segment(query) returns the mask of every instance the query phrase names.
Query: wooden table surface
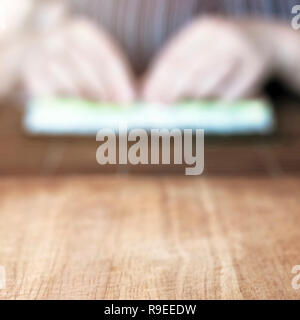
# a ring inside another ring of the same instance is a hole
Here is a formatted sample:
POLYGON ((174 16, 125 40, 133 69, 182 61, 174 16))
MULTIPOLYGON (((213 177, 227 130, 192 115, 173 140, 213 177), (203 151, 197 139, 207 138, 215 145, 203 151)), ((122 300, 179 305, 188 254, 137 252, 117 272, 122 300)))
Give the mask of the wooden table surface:
POLYGON ((0 263, 6 270, 6 290, 0 290, 0 298, 7 299, 214 299, 300 299, 300 291, 292 289, 292 266, 300 264, 300 180, 296 177, 216 178, 162 177, 95 175, 93 176, 2 178, 0 182, 0 263))

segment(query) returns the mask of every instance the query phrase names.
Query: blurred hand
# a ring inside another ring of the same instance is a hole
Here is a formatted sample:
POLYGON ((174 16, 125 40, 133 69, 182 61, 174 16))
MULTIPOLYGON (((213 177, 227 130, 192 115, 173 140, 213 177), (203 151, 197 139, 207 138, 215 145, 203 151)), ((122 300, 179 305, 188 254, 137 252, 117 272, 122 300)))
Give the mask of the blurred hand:
POLYGON ((28 0, 24 1, 14 0, 1 0, 0 15, 0 44, 5 39, 11 38, 15 33, 17 33, 26 26, 30 17, 32 10, 33 12, 35 1, 37 0, 28 0))
POLYGON ((21 1, 17 0, 1 0, 0 17, 0 76, 1 80, 0 85, 0 98, 5 98, 17 90, 18 81, 20 77, 21 69, 21 65, 26 49, 27 36, 20 36, 20 32, 26 28, 29 18, 34 7, 34 0, 21 1))
POLYGON ((250 37, 255 40, 256 43, 259 48, 260 52, 264 52, 269 58, 269 62, 272 71, 272 75, 279 79, 285 85, 299 95, 300 95, 300 32, 295 30, 288 24, 276 21, 265 22, 261 20, 249 20, 247 21, 240 21, 239 25, 243 30, 247 31, 250 37))
POLYGON ((0 83, 0 99, 9 97, 13 95, 15 96, 18 91, 20 82, 20 75, 22 71, 21 68, 21 63, 25 54, 26 49, 26 45, 23 41, 23 39, 16 39, 15 37, 14 41, 7 43, 2 47, 0 47, 0 78, 2 79, 0 83))
POLYGON ((145 78, 142 90, 142 97, 148 101, 153 101, 170 103, 187 98, 218 98, 231 100, 255 95, 270 72, 270 60, 267 52, 260 51, 250 32, 244 32, 238 23, 219 18, 200 18, 177 35, 163 50, 155 60, 145 78))
POLYGON ((54 95, 73 96, 86 98, 94 100, 114 102, 114 101, 129 102, 133 100, 135 95, 131 71, 125 59, 120 51, 106 34, 93 24, 83 20, 66 22, 42 35, 38 35, 31 43, 31 46, 26 55, 22 72, 21 81, 26 93, 32 96, 50 96, 54 95))
POLYGON ((31 50, 30 46, 32 34, 38 30, 44 30, 53 27, 68 17, 67 8, 64 3, 50 0, 28 0, 24 1, 14 0, 1 0, 0 17, 0 77, 2 80, 0 84, 0 98, 6 97, 20 92, 18 91, 20 83, 20 76, 24 62, 26 51, 31 50))

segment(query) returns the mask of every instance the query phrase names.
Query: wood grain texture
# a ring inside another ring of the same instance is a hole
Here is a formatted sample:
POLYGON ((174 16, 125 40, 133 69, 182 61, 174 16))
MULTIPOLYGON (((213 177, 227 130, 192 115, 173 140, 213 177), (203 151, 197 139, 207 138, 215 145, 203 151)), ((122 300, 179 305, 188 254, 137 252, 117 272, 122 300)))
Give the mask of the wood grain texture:
POLYGON ((7 274, 6 290, 0 290, 0 299, 212 299, 300 299, 300 292, 292 288, 292 267, 300 262, 300 199, 299 194, 300 182, 299 178, 217 178, 100 176, 84 176, 45 178, 2 178, 0 184, 0 265, 4 266, 7 274))

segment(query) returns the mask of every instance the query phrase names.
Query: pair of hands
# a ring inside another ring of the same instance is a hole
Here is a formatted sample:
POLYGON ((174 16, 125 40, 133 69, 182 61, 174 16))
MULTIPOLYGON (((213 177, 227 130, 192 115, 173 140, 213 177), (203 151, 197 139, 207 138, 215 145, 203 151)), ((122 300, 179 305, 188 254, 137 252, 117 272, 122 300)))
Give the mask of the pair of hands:
POLYGON ((172 103, 185 98, 199 99, 216 98, 227 100, 233 100, 251 97, 259 95, 267 81, 272 77, 277 78, 285 86, 300 95, 300 33, 292 29, 290 25, 276 21, 264 21, 260 19, 228 19, 217 17, 209 17, 207 18, 200 18, 184 29, 170 41, 154 61, 145 78, 143 89, 143 97, 147 100, 163 101, 168 103, 172 103))
POLYGON ((23 91, 31 96, 50 95, 60 95, 82 97, 94 100, 128 103, 136 99, 159 102, 172 103, 185 98, 206 98, 239 99, 257 94, 266 80, 274 74, 295 91, 300 92, 300 58, 298 54, 300 47, 300 36, 288 26, 278 23, 265 23, 257 21, 235 21, 218 18, 200 18, 176 35, 155 58, 145 75, 138 85, 124 53, 104 31, 90 22, 83 20, 67 20, 44 33, 21 38, 10 42, 0 53, 0 73, 6 81, 0 85, 0 97, 12 91, 12 88, 23 91))

